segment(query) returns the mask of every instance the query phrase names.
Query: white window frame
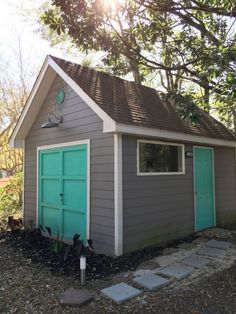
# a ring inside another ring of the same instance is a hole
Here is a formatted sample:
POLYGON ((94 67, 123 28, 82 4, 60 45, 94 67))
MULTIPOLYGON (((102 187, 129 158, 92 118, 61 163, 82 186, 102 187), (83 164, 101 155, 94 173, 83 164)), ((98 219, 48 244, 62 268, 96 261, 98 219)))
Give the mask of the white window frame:
POLYGON ((137 139, 137 176, 149 176, 168 175, 184 175, 185 173, 185 145, 183 144, 168 142, 157 141, 147 140, 143 140, 139 139, 138 141, 137 139), (139 147, 140 143, 157 144, 172 146, 176 146, 181 147, 182 151, 182 171, 180 172, 140 172, 139 165, 140 158, 139 153, 139 147))

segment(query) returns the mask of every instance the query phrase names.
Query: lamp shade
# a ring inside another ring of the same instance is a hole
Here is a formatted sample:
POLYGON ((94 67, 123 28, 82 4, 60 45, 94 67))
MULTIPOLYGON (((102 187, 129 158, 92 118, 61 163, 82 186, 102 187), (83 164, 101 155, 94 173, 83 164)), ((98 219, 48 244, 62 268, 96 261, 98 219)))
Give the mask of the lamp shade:
POLYGON ((41 127, 42 128, 51 128, 58 127, 61 122, 62 124, 63 118, 61 117, 59 118, 54 115, 56 114, 50 113, 48 119, 48 121, 42 124, 41 127), (56 121, 52 121, 52 118, 51 120, 50 115, 54 116, 54 117, 56 121))

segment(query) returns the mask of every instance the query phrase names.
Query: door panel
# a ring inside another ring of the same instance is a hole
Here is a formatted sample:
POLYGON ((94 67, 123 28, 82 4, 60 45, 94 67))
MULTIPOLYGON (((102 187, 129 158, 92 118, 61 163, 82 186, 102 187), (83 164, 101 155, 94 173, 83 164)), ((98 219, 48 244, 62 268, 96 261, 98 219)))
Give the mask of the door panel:
POLYGON ((86 214, 79 214, 76 212, 75 212, 64 210, 63 213, 64 217, 63 215, 64 225, 63 223, 64 231, 63 229, 64 233, 66 239, 71 240, 73 239, 73 237, 76 233, 81 235, 81 239, 86 240, 86 223, 85 225, 86 219, 86 214))
POLYGON ((46 177, 42 178, 42 187, 41 202, 48 205, 51 205, 58 208, 60 207, 60 202, 59 198, 56 198, 55 195, 59 195, 60 193, 61 188, 60 187, 60 180, 58 179, 46 179, 46 177))
POLYGON ((77 211, 81 211, 85 213, 86 211, 87 202, 86 197, 86 189, 85 180, 76 180, 63 179, 64 189, 64 201, 63 205, 71 208, 72 210, 77 211))
POLYGON ((53 235, 55 236, 61 232, 61 219, 60 214, 61 212, 59 208, 52 207, 48 206, 41 206, 41 219, 40 224, 45 227, 50 227, 53 235))
POLYGON ((63 170, 63 175, 68 176, 74 177, 75 176, 83 176, 86 178, 87 173, 87 169, 83 166, 87 164, 87 156, 85 153, 86 147, 87 146, 82 144, 80 148, 68 150, 63 152, 63 161, 64 165, 63 170))
POLYGON ((65 240, 71 240, 75 233, 81 234, 81 238, 86 240, 87 216, 87 144, 82 145, 43 150, 39 152, 39 224, 45 227, 51 227, 54 236, 59 234, 65 240))
POLYGON ((42 151, 41 156, 41 175, 52 176, 60 176, 61 172, 60 155, 60 153, 59 152, 51 151, 52 152, 44 153, 42 151))
POLYGON ((195 205, 195 212, 196 230, 202 230, 206 228, 214 226, 214 215, 215 211, 214 204, 214 180, 213 157, 213 149, 196 147, 194 149, 194 169, 195 205))

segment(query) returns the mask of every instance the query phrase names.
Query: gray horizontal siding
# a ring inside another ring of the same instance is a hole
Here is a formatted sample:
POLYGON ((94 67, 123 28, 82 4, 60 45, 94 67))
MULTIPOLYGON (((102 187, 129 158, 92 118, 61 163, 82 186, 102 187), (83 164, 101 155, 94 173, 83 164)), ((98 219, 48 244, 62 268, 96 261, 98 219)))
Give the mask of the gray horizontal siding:
MULTIPOLYGON (((190 157, 185 159, 186 165, 186 175, 170 175, 148 176, 137 176, 137 138, 129 136, 123 136, 123 212, 124 222, 123 226, 124 236, 124 251, 127 252, 142 247, 156 243, 162 243, 180 237, 184 236, 194 231, 194 211, 193 188, 193 161, 190 157)), ((192 150, 192 146, 186 145, 185 150, 192 150)))
MULTIPOLYGON (((123 136, 123 187, 124 247, 125 253, 144 246, 169 241, 186 235, 195 231, 194 210, 193 175, 193 158, 185 158, 186 175, 147 176, 137 176, 137 138, 130 136, 123 136)), ((217 224, 227 224, 236 222, 236 179, 235 154, 233 148, 218 147, 214 147, 215 173, 215 189, 216 217, 217 224)), ((193 151, 193 145, 187 144, 184 151, 193 151)))
POLYGON ((36 221, 36 202, 37 176, 36 172, 37 154, 37 147, 40 146, 90 139, 91 143, 90 159, 91 163, 90 168, 90 180, 91 216, 90 220, 91 226, 91 237, 94 241, 95 249, 104 253, 114 254, 114 143, 112 134, 102 134, 103 125, 102 121, 88 106, 67 84, 57 77, 51 88, 29 133, 26 139, 25 178, 25 192, 24 196, 25 212, 25 222, 31 220, 36 221), (48 129, 40 129, 41 124, 47 120, 48 113, 56 109, 55 102, 55 96, 58 89, 63 88, 66 94, 65 101, 61 107, 63 118, 63 122, 58 128, 48 129))
POLYGON ((221 147, 219 148, 215 148, 215 180, 216 202, 216 212, 217 224, 227 224, 231 223, 236 222, 236 183, 235 176, 236 178, 235 159, 235 152, 233 148, 225 148, 221 147))

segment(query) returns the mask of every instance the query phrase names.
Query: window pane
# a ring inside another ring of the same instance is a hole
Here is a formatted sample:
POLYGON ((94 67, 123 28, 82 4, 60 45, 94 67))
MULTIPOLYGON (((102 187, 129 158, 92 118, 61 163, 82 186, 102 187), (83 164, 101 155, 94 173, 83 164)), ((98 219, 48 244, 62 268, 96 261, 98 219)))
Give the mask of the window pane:
POLYGON ((152 172, 182 172, 182 146, 167 145, 163 144, 145 143, 141 142, 139 144, 139 170, 141 173, 152 172))

